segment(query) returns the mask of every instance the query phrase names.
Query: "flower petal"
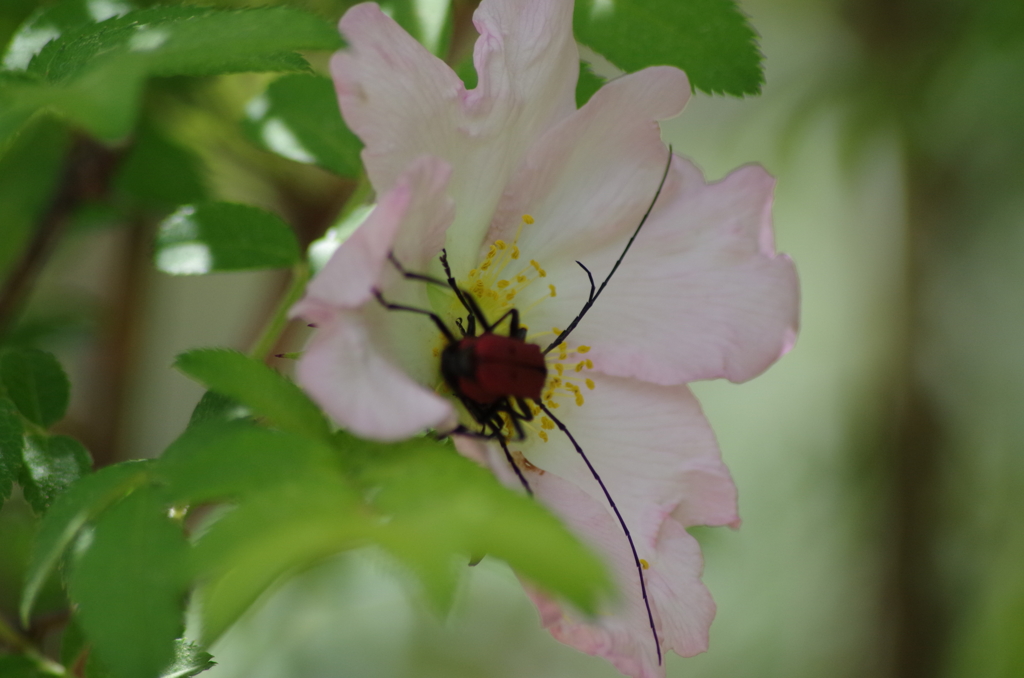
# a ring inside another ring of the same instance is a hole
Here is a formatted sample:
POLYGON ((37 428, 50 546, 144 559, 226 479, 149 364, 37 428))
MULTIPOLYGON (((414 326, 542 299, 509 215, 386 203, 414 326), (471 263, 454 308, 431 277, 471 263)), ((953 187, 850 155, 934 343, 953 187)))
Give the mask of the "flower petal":
POLYGON ((374 339, 383 335, 373 332, 363 311, 336 310, 333 318, 321 325, 296 367, 297 381, 336 422, 359 436, 384 441, 401 440, 430 427, 438 427, 453 420, 454 412, 448 401, 413 381, 406 372, 389 360, 374 339))
MULTIPOLYGON (((738 383, 757 376, 794 345, 798 324, 799 290, 795 267, 787 256, 775 254, 771 222, 773 179, 759 166, 744 166, 717 183, 706 184, 700 171, 685 159, 676 157, 658 203, 608 286, 572 335, 573 340, 594 347, 590 357, 599 371, 620 376, 628 376, 664 385, 723 377, 738 383)), ((576 253, 566 252, 561 265, 547 264, 552 283, 558 285, 559 297, 540 305, 529 318, 531 326, 567 326, 587 301, 590 287, 583 273, 572 269, 574 258, 584 262, 601 282, 622 252, 629 234, 623 233, 617 243, 597 238, 600 249, 587 251, 587 241, 580 237, 576 253)))
MULTIPOLYGON (((570 399, 561 401, 561 406, 552 410, 572 434, 603 481, 631 531, 641 558, 652 549, 663 519, 673 513, 687 524, 725 525, 737 523, 735 487, 721 459, 714 435, 695 398, 686 386, 661 386, 634 380, 589 373, 596 388, 582 391, 586 402, 578 407, 570 399)), ((549 442, 542 442, 536 435, 509 446, 522 452, 532 464, 568 480, 605 505, 605 495, 570 442, 558 429, 548 430, 549 442)), ((582 379, 571 380, 583 387, 582 379)))
MULTIPOLYGON (((665 675, 664 664, 659 665, 649 618, 644 604, 635 560, 618 523, 601 504, 572 484, 554 474, 527 468, 527 477, 537 497, 587 543, 605 556, 621 596, 595 619, 587 619, 527 585, 527 591, 538 607, 543 623, 558 640, 585 652, 606 658, 625 674, 637 678, 661 678, 665 675)), ((698 544, 677 521, 667 517, 658 533, 654 548, 645 559, 648 565, 643 573, 663 656, 669 649, 687 657, 707 649, 708 630, 715 613, 715 605, 700 578, 704 566, 698 544)))
POLYGON ((307 317, 313 321, 322 306, 351 309, 356 308, 372 299, 374 288, 385 290, 398 278, 387 258, 392 251, 401 263, 409 270, 423 270, 442 248, 446 230, 453 220, 454 206, 445 191, 451 172, 448 164, 436 158, 425 157, 414 160, 398 179, 394 187, 381 196, 374 210, 366 220, 336 251, 328 262, 307 287, 306 297, 291 310, 290 315, 307 317))
POLYGON ((379 192, 389 189, 410 160, 422 155, 434 155, 449 161, 455 169, 450 191, 460 208, 449 245, 449 258, 456 271, 467 271, 509 175, 530 143, 546 129, 575 110, 574 95, 579 61, 571 28, 572 0, 484 0, 474 18, 481 35, 473 55, 480 75, 478 87, 468 92, 457 75, 372 4, 365 3, 349 9, 339 26, 351 46, 333 57, 331 66, 344 119, 366 145, 362 156, 372 183, 379 192))
POLYGON ((585 252, 596 249, 613 237, 618 242, 633 231, 655 193, 668 157, 657 121, 673 117, 681 111, 689 98, 690 88, 684 72, 670 67, 653 67, 617 78, 603 86, 585 106, 551 129, 533 145, 509 183, 482 246, 482 253, 495 239, 512 240, 520 226, 523 213, 533 216, 535 223, 524 228, 517 242, 525 258, 538 260, 549 269, 567 260, 574 276, 582 275, 572 262, 585 252))

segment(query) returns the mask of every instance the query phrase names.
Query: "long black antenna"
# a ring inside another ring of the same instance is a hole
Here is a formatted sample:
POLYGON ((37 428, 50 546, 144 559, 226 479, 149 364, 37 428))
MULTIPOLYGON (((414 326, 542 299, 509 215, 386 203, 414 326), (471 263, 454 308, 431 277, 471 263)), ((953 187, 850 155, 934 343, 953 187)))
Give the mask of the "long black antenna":
MULTIPOLYGON (((594 294, 593 289, 593 280, 591 275, 591 292, 590 297, 579 313, 568 326, 554 341, 543 350, 544 355, 548 353, 563 342, 593 305, 598 297, 605 288, 612 276, 616 271, 651 213, 662 191, 671 167, 672 157, 672 148, 670 144, 667 162, 657 190, 651 202, 638 225, 608 275, 594 294)), ((590 277, 590 271, 581 265, 590 277)))
POLYGON ((640 581, 641 590, 656 648, 659 666, 662 664, 662 654, 649 600, 643 572, 643 568, 630 532, 618 508, 601 478, 581 447, 567 428, 542 402, 536 403, 567 437, 586 464, 592 475, 599 485, 617 518, 625 534, 630 546, 640 581))

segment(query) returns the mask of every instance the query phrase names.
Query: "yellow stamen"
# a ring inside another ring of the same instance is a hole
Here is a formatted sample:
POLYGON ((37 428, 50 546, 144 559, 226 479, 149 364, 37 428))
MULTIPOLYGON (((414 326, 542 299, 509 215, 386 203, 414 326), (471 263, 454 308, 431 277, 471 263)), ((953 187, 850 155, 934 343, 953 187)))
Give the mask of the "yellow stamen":
POLYGON ((586 361, 582 361, 578 363, 577 363, 574 369, 575 369, 576 372, 581 372, 584 368, 586 365, 586 361))
POLYGON ((557 337, 557 335, 561 334, 562 331, 558 328, 557 327, 553 327, 552 329, 552 333, 556 335, 557 337))
POLYGON ((517 245, 514 244, 513 247, 511 254, 511 258, 514 259, 518 259, 520 255, 520 251, 517 245))
POLYGON ((564 367, 561 363, 556 363, 555 366, 556 371, 558 372, 559 376, 563 375, 564 367))
POLYGON ((556 290, 555 285, 551 284, 549 284, 550 294, 551 297, 556 297, 556 290))
POLYGON ((506 280, 499 280, 497 283, 498 288, 503 289, 507 287, 511 284, 510 281, 506 280))
POLYGON ((547 417, 542 417, 541 422, 542 428, 548 430, 552 430, 556 427, 553 421, 547 417))
POLYGON ((576 351, 580 353, 586 353, 590 351, 591 350, 589 346, 581 346, 583 345, 576 347, 576 351))
POLYGON ((650 566, 647 560, 641 558, 639 561, 641 565, 643 570, 648 570, 650 566))
POLYGON ((499 250, 505 250, 507 246, 507 244, 502 240, 499 240, 495 241, 494 246, 499 250))
POLYGON ((530 263, 535 269, 541 277, 546 277, 546 272, 540 265, 536 260, 531 260, 530 263))
POLYGON ((585 361, 587 369, 593 369, 593 365, 592 360, 588 359, 585 360, 587 361, 585 361))
POLYGON ((522 221, 526 224, 531 225, 535 222, 534 218, 530 215, 525 213, 522 217, 522 221))
POLYGON ((545 442, 549 441, 548 440, 548 436, 546 432, 542 430, 537 432, 539 433, 538 434, 541 439, 545 442))
POLYGON ((596 387, 592 379, 588 378, 585 381, 586 385, 588 389, 592 390, 596 387))
POLYGON ((584 403, 584 398, 581 393, 577 393, 575 398, 575 402, 577 406, 582 406, 584 403))

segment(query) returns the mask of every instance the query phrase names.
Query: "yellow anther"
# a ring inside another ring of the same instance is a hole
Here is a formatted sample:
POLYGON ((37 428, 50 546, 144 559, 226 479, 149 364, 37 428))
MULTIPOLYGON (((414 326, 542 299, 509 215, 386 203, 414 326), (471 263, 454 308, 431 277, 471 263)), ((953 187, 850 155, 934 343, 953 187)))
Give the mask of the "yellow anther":
POLYGON ((562 379, 558 377, 556 377, 551 380, 551 386, 554 388, 560 386, 562 383, 562 379))
POLYGON ((546 272, 539 264, 536 260, 531 260, 530 263, 538 273, 542 277, 546 277, 546 272))
POLYGON ((486 270, 490 268, 492 256, 490 255, 489 254, 487 260, 481 264, 480 269, 482 270, 486 270))
POLYGON ((469 272, 468 277, 472 278, 479 274, 479 270, 477 269, 473 269, 469 272))
POLYGON ((499 280, 497 283, 498 288, 503 289, 507 287, 511 284, 510 281, 506 280, 499 280))
POLYGON ((525 224, 530 225, 534 223, 535 222, 534 218, 530 215, 529 214, 525 214, 522 216, 522 220, 525 224))
POLYGON ((516 246, 514 243, 512 251, 510 255, 512 259, 518 259, 520 255, 520 251, 517 245, 516 246))
POLYGON ((574 368, 576 372, 581 372, 584 368, 586 365, 586 361, 580 361, 580 362, 576 364, 575 368, 574 368))
POLYGON ((541 425, 543 429, 552 430, 556 427, 553 421, 547 417, 541 417, 541 425))
POLYGON ((515 277, 517 283, 523 283, 527 281, 528 280, 525 275, 519 274, 515 277))
POLYGON ((561 334, 561 332, 563 331, 556 327, 552 327, 552 334, 553 332, 556 336, 561 334))
POLYGON ((588 389, 592 390, 596 387, 592 379, 588 378, 584 381, 588 389))
POLYGON ((593 369, 593 365, 592 360, 588 359, 585 360, 585 361, 587 369, 593 369))
POLYGON ((590 351, 591 350, 589 346, 581 346, 583 345, 576 347, 576 351, 579 353, 586 353, 590 351))
POLYGON ((650 566, 647 560, 641 558, 639 561, 643 570, 648 570, 650 566))
POLYGON ((513 300, 517 293, 517 291, 516 290, 512 290, 508 294, 507 293, 505 298, 509 301, 513 300))
POLYGON ((571 392, 578 394, 580 390, 578 386, 571 382, 565 382, 565 388, 571 392))
POLYGON ((550 294, 551 297, 556 297, 556 290, 555 285, 551 284, 549 284, 550 294))
POLYGON ((499 250, 505 250, 507 246, 507 244, 502 240, 499 240, 495 241, 494 246, 499 250))
POLYGON ((548 440, 548 436, 546 432, 542 430, 537 432, 539 433, 538 434, 541 439, 545 442, 549 441, 548 440))
POLYGON ((561 363, 555 363, 555 368, 559 376, 563 375, 564 367, 561 363))
POLYGON ((489 251, 487 255, 487 259, 491 259, 496 255, 497 251, 497 249, 495 245, 491 245, 489 249, 489 251))
POLYGON ((584 403, 584 398, 581 393, 577 393, 575 398, 575 402, 577 406, 582 406, 584 403))
POLYGON ((484 284, 482 280, 477 280, 471 289, 471 291, 474 295, 479 297, 483 295, 484 291, 484 284))

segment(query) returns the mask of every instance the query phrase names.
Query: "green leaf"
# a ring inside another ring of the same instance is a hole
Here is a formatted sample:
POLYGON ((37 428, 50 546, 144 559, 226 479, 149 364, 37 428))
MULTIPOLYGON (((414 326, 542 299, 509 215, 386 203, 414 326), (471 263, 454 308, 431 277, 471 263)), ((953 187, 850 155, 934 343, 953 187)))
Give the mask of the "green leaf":
POLYGON ((175 366, 184 373, 202 383, 208 388, 230 397, 245 405, 280 429, 313 439, 330 440, 330 426, 321 411, 298 386, 260 361, 231 350, 219 349, 198 349, 178 355, 175 366))
POLYGON ((653 65, 673 65, 686 71, 692 87, 710 94, 722 93, 737 96, 760 93, 764 78, 755 32, 734 0, 631 0, 627 2, 603 2, 599 0, 577 0, 573 23, 577 39, 629 73, 653 65))
POLYGON ((146 481, 150 461, 132 461, 106 467, 93 474, 84 476, 57 499, 43 517, 37 532, 26 575, 26 583, 22 593, 20 612, 23 622, 27 625, 36 598, 47 579, 69 546, 82 528, 112 504, 146 481))
POLYGON ((25 498, 37 513, 44 513, 59 495, 63 493, 70 485, 90 471, 92 463, 89 453, 81 443, 73 438, 61 435, 55 436, 27 435, 23 455, 24 465, 19 479, 25 498))
POLYGON ((22 473, 24 440, 22 423, 13 404, 6 399, 0 398, 0 509, 10 495, 13 483, 22 473))
POLYGON ((594 612, 601 597, 612 587, 602 562, 541 505, 502 486, 491 473, 456 453, 451 446, 421 437, 399 445, 349 444, 346 456, 362 455, 363 464, 357 472, 373 507, 387 517, 377 537, 379 543, 418 572, 436 605, 445 606, 453 584, 449 581, 452 556, 459 555, 463 562, 486 553, 508 562, 514 569, 548 591, 562 595, 583 611, 594 612))
MULTIPOLYGON (((3 235, 0 239, 0 279, 6 278, 6 273, 23 251, 40 218, 50 201, 59 180, 68 146, 68 133, 64 126, 54 121, 42 121, 29 127, 0 159, 0 221, 3 235)), ((6 115, 0 111, 0 118, 6 115)))
POLYGON ((293 52, 298 49, 335 50, 343 45, 338 33, 329 23, 314 15, 286 7, 277 7, 235 11, 218 11, 194 7, 168 7, 164 6, 135 11, 95 24, 69 31, 47 44, 29 64, 28 71, 41 75, 49 82, 60 82, 75 77, 97 60, 132 59, 142 62, 147 73, 154 76, 198 76, 251 71, 300 70, 307 68, 305 61, 293 52))
POLYGON ((247 71, 281 71, 308 70, 308 64, 293 51, 301 49, 336 50, 342 43, 334 26, 318 17, 292 8, 276 7, 234 11, 219 11, 196 7, 155 7, 67 30, 52 29, 51 34, 60 33, 33 57, 26 72, 0 72, 0 149, 35 113, 45 110, 65 117, 102 139, 119 140, 129 133, 136 117, 142 85, 151 76, 198 76, 247 71))
POLYGON ((175 658, 173 664, 162 672, 159 678, 191 678, 215 666, 212 655, 205 651, 200 647, 183 639, 178 639, 175 644, 175 658))
POLYGON ((0 655, 0 675, 4 678, 53 678, 53 674, 42 671, 35 662, 23 655, 0 655))
POLYGON ((0 379, 10 398, 25 417, 34 423, 46 428, 62 418, 68 405, 70 386, 67 378, 60 364, 52 354, 36 349, 25 348, 8 350, 0 358, 0 379))
POLYGON ((69 581, 69 594, 78 607, 78 616, 82 629, 102 661, 119 678, 153 678, 174 661, 176 640, 182 633, 182 602, 185 591, 187 547, 179 526, 168 518, 166 508, 149 488, 140 488, 102 515, 74 562, 69 581))
POLYGON ((359 509, 352 489, 334 474, 324 474, 319 478, 300 483, 285 483, 250 498, 218 521, 199 539, 194 552, 195 574, 203 583, 198 592, 201 608, 203 642, 208 645, 220 636, 269 587, 284 574, 307 567, 323 558, 343 550, 366 543, 368 533, 373 529, 369 515, 359 509))
POLYGON ((156 243, 155 256, 157 268, 166 273, 181 275, 191 275, 215 272, 286 267, 294 265, 300 258, 300 250, 293 232, 279 217, 256 207, 232 203, 210 202, 181 207, 161 224, 156 243))
POLYGON ((330 447, 299 436, 261 428, 242 422, 212 422, 187 429, 164 453, 154 466, 153 476, 162 487, 161 491, 169 502, 181 505, 205 503, 220 500, 235 500, 256 494, 281 483, 316 478, 325 473, 336 471, 333 452, 330 447))
POLYGON ((252 413, 249 409, 234 399, 213 391, 206 391, 194 408, 188 424, 189 428, 210 422, 225 422, 251 419, 252 413))
POLYGON ((149 125, 142 127, 131 151, 120 167, 113 183, 117 191, 156 209, 170 210, 182 204, 199 202, 205 199, 207 194, 199 158, 188 150, 170 141, 149 125))
POLYGON ((363 145, 345 124, 341 117, 333 85, 330 79, 314 75, 297 74, 285 76, 271 83, 266 92, 250 102, 247 108, 246 132, 258 143, 268 149, 290 159, 307 164, 315 163, 342 176, 356 178, 361 170, 360 152, 363 145))
POLYGON ((605 83, 605 79, 595 74, 591 69, 590 65, 581 61, 579 75, 576 88, 576 100, 577 108, 582 107, 601 87, 605 83))
POLYGON ((111 0, 101 3, 92 2, 88 0, 65 0, 55 4, 40 8, 19 27, 3 56, 2 63, 3 68, 12 69, 25 69, 46 44, 67 32, 129 12, 134 8, 123 0, 111 0))

